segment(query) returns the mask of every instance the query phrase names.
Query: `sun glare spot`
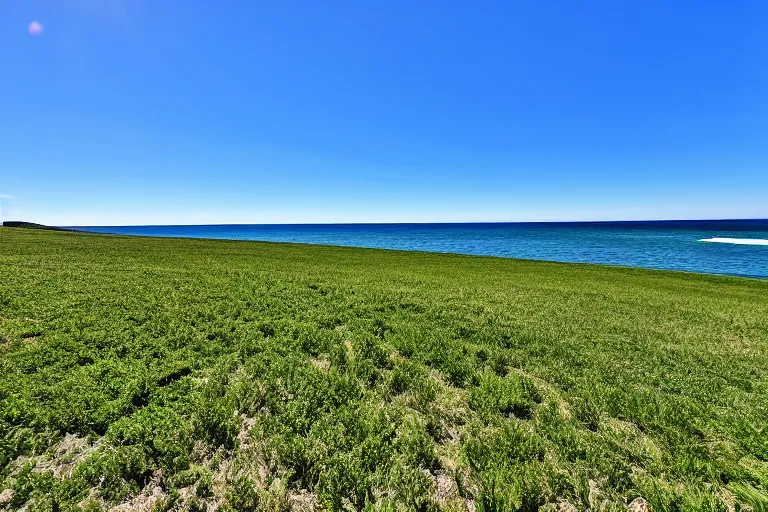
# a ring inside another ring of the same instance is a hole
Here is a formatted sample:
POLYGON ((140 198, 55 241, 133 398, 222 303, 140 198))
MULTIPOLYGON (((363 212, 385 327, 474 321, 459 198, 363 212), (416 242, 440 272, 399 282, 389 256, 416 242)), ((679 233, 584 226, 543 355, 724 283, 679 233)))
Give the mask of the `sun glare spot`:
POLYGON ((37 21, 32 21, 28 26, 28 31, 31 36, 36 36, 41 34, 44 30, 44 28, 42 24, 37 21))

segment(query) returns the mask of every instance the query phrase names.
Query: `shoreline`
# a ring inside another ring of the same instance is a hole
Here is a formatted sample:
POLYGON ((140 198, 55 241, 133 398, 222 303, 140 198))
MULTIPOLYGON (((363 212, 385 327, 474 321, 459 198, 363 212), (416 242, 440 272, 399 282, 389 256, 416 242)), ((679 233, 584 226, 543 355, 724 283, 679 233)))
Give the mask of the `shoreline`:
MULTIPOLYGON (((176 240, 201 242, 246 243, 309 247, 332 249, 393 252, 403 254, 412 254, 446 256, 465 258, 496 259, 504 261, 516 261, 520 262, 621 269, 635 271, 666 272, 685 275, 721 278, 737 278, 762 281, 768 281, 768 276, 746 274, 706 272, 691 270, 615 264, 596 262, 530 258, 489 254, 481 254, 444 251, 435 251, 420 249, 397 248, 291 241, 236 238, 216 238, 200 236, 169 236, 89 231, 81 229, 42 226, 35 229, 82 234, 93 236, 113 237, 162 241, 176 240)), ((17 227, 13 229, 28 229, 25 227, 17 227)))

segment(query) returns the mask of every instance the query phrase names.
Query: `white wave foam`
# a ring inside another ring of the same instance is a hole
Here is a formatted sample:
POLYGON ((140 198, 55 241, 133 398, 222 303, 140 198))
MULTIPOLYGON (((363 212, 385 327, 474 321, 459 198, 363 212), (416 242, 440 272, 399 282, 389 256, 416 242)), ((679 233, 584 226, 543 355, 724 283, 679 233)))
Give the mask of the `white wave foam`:
POLYGON ((715 238, 702 239, 698 241, 702 242, 723 243, 731 244, 744 245, 757 245, 768 246, 768 239, 752 239, 730 238, 723 238, 713 237, 715 238))

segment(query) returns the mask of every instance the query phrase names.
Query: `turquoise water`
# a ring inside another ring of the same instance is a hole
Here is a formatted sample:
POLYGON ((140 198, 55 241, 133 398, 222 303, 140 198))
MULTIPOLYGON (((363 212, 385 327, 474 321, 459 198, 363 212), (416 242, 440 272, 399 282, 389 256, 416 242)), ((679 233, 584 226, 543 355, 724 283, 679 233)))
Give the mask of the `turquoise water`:
POLYGON ((768 246, 703 242, 699 240, 715 237, 762 240, 768 239, 768 220, 730 220, 726 221, 678 221, 567 223, 480 223, 458 224, 342 224, 320 225, 228 225, 79 227, 75 229, 96 232, 148 236, 273 241, 469 254, 569 262, 593 263, 768 278, 768 246))

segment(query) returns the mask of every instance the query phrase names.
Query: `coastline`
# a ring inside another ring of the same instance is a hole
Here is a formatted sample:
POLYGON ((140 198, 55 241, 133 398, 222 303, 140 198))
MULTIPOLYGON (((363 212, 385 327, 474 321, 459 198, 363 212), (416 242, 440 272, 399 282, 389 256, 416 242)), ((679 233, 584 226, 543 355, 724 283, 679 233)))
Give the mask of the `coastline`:
POLYGON ((322 224, 141 226, 79 227, 78 231, 178 238, 247 240, 434 252, 577 263, 584 263, 764 278, 768 276, 768 262, 760 246, 748 244, 707 244, 700 241, 711 238, 768 239, 768 220, 753 220, 577 223, 480 223, 450 224, 322 224))

